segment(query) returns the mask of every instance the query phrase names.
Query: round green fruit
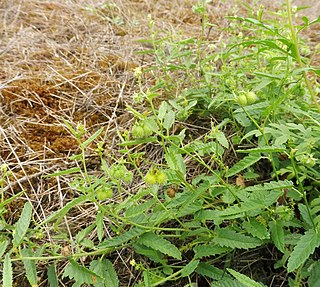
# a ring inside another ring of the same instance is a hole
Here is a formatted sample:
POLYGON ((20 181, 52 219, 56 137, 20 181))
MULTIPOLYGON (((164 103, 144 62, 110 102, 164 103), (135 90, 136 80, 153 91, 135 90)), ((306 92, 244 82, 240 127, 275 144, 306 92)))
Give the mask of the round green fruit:
POLYGON ((159 170, 161 171, 157 171, 155 175, 156 179, 156 182, 159 184, 163 184, 165 183, 167 179, 166 175, 163 171, 159 170))
POLYGON ((258 97, 257 96, 254 92, 247 92, 246 95, 247 104, 249 104, 249 105, 254 103, 256 102, 258 97))
POLYGON ((102 201, 112 197, 113 193, 112 189, 111 188, 107 188, 101 187, 96 190, 96 198, 100 201, 102 201))
POLYGON ((134 125, 132 128, 131 134, 132 132, 132 137, 135 139, 144 138, 145 136, 145 132, 143 127, 139 125, 134 125))
POLYGON ((149 185, 152 185, 157 184, 157 178, 156 174, 152 171, 150 171, 146 174, 145 179, 145 183, 149 185))
POLYGON ((244 106, 248 104, 247 98, 246 95, 242 94, 241 94, 237 97, 236 101, 237 101, 239 105, 244 106))

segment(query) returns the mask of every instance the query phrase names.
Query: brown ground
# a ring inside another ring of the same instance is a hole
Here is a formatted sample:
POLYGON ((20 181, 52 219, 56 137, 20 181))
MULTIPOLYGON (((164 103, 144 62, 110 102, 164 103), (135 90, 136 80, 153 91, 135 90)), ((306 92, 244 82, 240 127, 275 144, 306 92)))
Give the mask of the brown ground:
MULTIPOLYGON (((192 13, 192 5, 199 1, 193 0, 126 0, 104 1, 82 0, 55 0, 51 1, 31 0, 1 0, 0 8, 0 164, 6 163, 13 173, 5 189, 6 199, 21 190, 26 190, 23 198, 31 200, 36 210, 36 220, 42 221, 57 207, 65 205, 69 190, 64 189, 66 179, 52 180, 44 179, 40 176, 69 167, 68 156, 78 151, 78 144, 65 128, 63 119, 76 125, 83 122, 89 134, 101 127, 105 128, 103 137, 111 153, 116 147, 117 140, 116 133, 125 131, 131 125, 132 117, 125 109, 125 105, 132 102, 132 95, 138 89, 133 71, 137 66, 149 66, 154 59, 135 53, 149 47, 135 40, 149 38, 148 13, 155 19, 157 29, 175 34, 182 33, 183 37, 199 37, 201 29, 200 17, 192 13)), ((239 1, 230 1, 214 0, 210 5, 210 22, 216 25, 217 29, 213 28, 208 36, 212 42, 217 42, 226 37, 217 28, 227 27, 228 22, 223 16, 243 13, 244 9, 239 1)), ((9 223, 14 223, 24 200, 16 200, 10 206, 6 217, 9 223)), ((305 11, 307 15, 316 16, 319 2, 314 0, 296 2, 313 4, 313 8, 305 11)), ((259 1, 245 1, 252 7, 259 7, 259 1)), ((314 42, 319 42, 319 34, 311 33, 314 42)), ((278 6, 272 1, 264 1, 269 6, 278 6)), ((82 213, 82 217, 89 216, 90 210, 82 213)), ((153 82, 151 76, 145 84, 153 82)))

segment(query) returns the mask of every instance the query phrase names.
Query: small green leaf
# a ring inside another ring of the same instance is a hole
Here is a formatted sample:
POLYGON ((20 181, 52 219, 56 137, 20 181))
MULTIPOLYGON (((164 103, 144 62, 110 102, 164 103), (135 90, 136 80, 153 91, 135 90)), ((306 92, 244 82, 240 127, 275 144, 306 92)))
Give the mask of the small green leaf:
POLYGON ((165 101, 163 101, 160 106, 159 108, 158 115, 158 119, 162 121, 164 119, 168 109, 168 103, 165 101))
POLYGON ((157 250, 164 254, 180 260, 182 259, 182 257, 181 253, 178 248, 169 241, 163 238, 162 237, 151 232, 149 232, 144 234, 139 238, 138 242, 155 250, 157 250))
MULTIPOLYGON (((26 276, 31 286, 37 286, 37 281, 38 281, 37 277, 37 273, 36 269, 35 260, 26 259, 22 259, 26 273, 26 276)), ((25 248, 21 250, 21 253, 23 257, 33 257, 34 254, 30 248, 25 248)))
POLYGON ((86 142, 81 143, 81 147, 84 149, 90 144, 102 133, 103 129, 104 128, 101 128, 98 130, 85 141, 86 142))
POLYGON ((320 261, 318 261, 313 264, 312 263, 310 275, 308 279, 308 286, 320 286, 320 261))
POLYGON ((9 243, 10 242, 6 239, 1 239, 4 240, 0 242, 0 258, 2 257, 5 252, 7 247, 9 243))
POLYGON ((219 280, 223 278, 228 279, 232 278, 231 277, 230 275, 225 273, 225 271, 217 268, 209 264, 204 262, 200 262, 195 272, 201 275, 215 280, 219 280))
POLYGON ((245 286, 248 287, 259 287, 266 286, 253 280, 245 275, 242 274, 232 269, 228 268, 227 267, 228 272, 232 274, 237 280, 245 286))
POLYGON ((231 249, 227 247, 223 247, 216 244, 206 244, 204 245, 198 245, 193 248, 193 249, 195 253, 195 258, 198 259, 205 257, 214 256, 212 255, 222 254, 227 252, 231 250, 231 249))
POLYGON ((152 280, 149 272, 147 271, 143 271, 144 286, 142 287, 152 287, 152 280))
POLYGON ((59 287, 55 264, 51 264, 48 268, 47 274, 48 278, 48 282, 50 286, 51 287, 59 287))
POLYGON ((68 277, 75 280, 75 283, 71 286, 75 287, 79 287, 83 284, 85 283, 90 284, 95 284, 99 278, 102 279, 99 275, 92 271, 79 264, 75 261, 72 258, 69 263, 65 269, 62 278, 68 277))
POLYGON ((97 232, 98 240, 101 242, 103 238, 104 234, 104 229, 103 216, 102 212, 99 211, 97 214, 96 218, 96 222, 97 232))
POLYGON ((238 162, 228 170, 226 176, 229 177, 230 177, 239 173, 247 168, 251 166, 262 158, 260 153, 252 153, 245 157, 241 160, 238 162))
POLYGON ((284 253, 285 251, 284 247, 285 243, 284 235, 283 224, 281 221, 272 221, 269 223, 271 234, 271 238, 278 250, 284 253))
POLYGON ((170 110, 166 115, 166 117, 164 119, 163 123, 163 127, 167 130, 169 130, 172 126, 174 123, 175 119, 175 115, 174 111, 170 110))
POLYGON ((181 271, 181 275, 182 277, 186 277, 190 275, 194 272, 198 265, 200 261, 198 260, 194 260, 196 261, 192 261, 187 264, 187 265, 183 267, 181 271))
POLYGON ((12 265, 9 252, 8 254, 7 252, 5 259, 3 265, 2 279, 3 285, 1 286, 6 287, 12 287, 13 285, 13 272, 12 265))
POLYGON ((288 272, 292 272, 301 266, 309 257, 314 252, 315 248, 319 247, 320 243, 320 234, 319 230, 309 229, 311 230, 306 231, 304 235, 301 237, 290 256, 288 262, 288 272))
POLYGON ((243 223, 243 228, 249 232, 252 235, 260 239, 268 239, 270 236, 269 231, 268 233, 267 227, 260 222, 256 219, 254 218, 250 218, 250 220, 243 223))
POLYGON ((19 219, 16 223, 14 227, 15 227, 13 236, 13 240, 12 242, 14 247, 15 247, 19 246, 22 242, 30 224, 32 213, 32 205, 29 203, 31 202, 26 202, 23 208, 21 215, 19 219))
POLYGON ((119 285, 119 280, 116 272, 110 260, 104 259, 100 260, 95 260, 91 262, 90 266, 90 270, 99 275, 102 279, 97 281, 94 286, 97 287, 106 287, 104 286, 113 287, 118 287, 119 285))
POLYGON ((172 148, 165 154, 165 158, 170 169, 178 171, 184 175, 185 175, 186 171, 186 166, 182 155, 176 150, 172 148))
POLYGON ((219 131, 214 134, 214 135, 216 139, 217 139, 220 144, 221 145, 226 148, 229 148, 229 143, 224 133, 220 131, 219 131))

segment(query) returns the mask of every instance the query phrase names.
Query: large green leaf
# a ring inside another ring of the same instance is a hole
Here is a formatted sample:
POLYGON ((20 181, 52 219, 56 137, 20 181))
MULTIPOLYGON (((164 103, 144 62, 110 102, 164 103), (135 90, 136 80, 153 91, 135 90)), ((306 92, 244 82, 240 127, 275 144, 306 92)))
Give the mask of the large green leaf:
POLYGON ((301 237, 290 256, 288 262, 288 272, 292 272, 301 266, 309 257, 314 252, 315 248, 319 247, 320 243, 320 232, 319 230, 309 229, 311 230, 306 231, 304 235, 301 237))
POLYGON ((216 232, 216 236, 213 240, 213 242, 221 246, 229 247, 233 249, 239 248, 240 249, 245 249, 254 248, 258 246, 262 245, 263 241, 259 240, 259 239, 248 236, 238 233, 235 231, 228 228, 221 228, 223 229, 218 229, 216 232))
POLYGON ((232 269, 227 268, 228 272, 232 274, 237 280, 245 286, 248 287, 259 287, 266 286, 253 280, 247 276, 236 271, 232 269))
POLYGON ((34 255, 34 254, 30 248, 25 248, 21 250, 21 253, 23 257, 23 261, 24 267, 26 272, 26 276, 31 286, 37 286, 38 281, 36 267, 35 260, 28 259, 24 259, 26 257, 33 257, 34 255))
POLYGON ((251 166, 262 158, 261 154, 259 153, 252 153, 242 159, 233 166, 228 170, 226 176, 229 177, 230 177, 239 173, 247 168, 251 166))
POLYGON ((284 245, 285 247, 284 232, 283 227, 283 223, 280 221, 272 221, 269 223, 271 234, 271 238, 277 249, 283 253, 285 252, 284 245))
POLYGON ((178 248, 169 241, 160 236, 150 232, 144 234, 139 238, 138 242, 146 246, 159 251, 162 253, 177 259, 181 260, 182 258, 181 252, 180 252, 178 248))

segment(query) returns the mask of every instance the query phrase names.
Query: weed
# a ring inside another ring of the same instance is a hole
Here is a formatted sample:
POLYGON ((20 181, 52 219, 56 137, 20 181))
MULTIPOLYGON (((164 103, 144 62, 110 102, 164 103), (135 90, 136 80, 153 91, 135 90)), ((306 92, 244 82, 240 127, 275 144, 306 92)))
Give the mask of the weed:
MULTIPOLYGON (((263 19, 262 7, 257 13, 257 17, 227 17, 236 23, 231 39, 207 50, 208 42, 205 38, 205 31, 210 25, 207 12, 209 1, 202 1, 192 9, 202 17, 201 37, 184 39, 171 37, 159 38, 153 18, 149 17, 152 49, 143 53, 153 55, 156 61, 151 67, 134 70, 139 91, 134 95, 135 103, 126 106, 135 119, 131 129, 124 132, 119 131, 119 159, 113 154, 105 154, 101 128, 89 135, 82 123, 75 127, 65 120, 64 125, 76 140, 81 152, 68 158, 75 163, 72 168, 54 173, 48 177, 73 176, 68 187, 75 192, 75 198, 41 222, 33 222, 32 205, 29 201, 25 203, 20 218, 14 225, 2 224, 0 254, 3 264, 3 286, 12 286, 15 261, 22 260, 29 283, 34 287, 38 284, 36 264, 46 260, 52 260, 47 273, 50 286, 58 286, 59 277, 72 280, 73 287, 85 284, 96 286, 119 286, 120 282, 112 255, 129 249, 133 255, 128 261, 133 271, 140 275, 133 286, 159 286, 178 282, 179 286, 200 286, 200 282, 206 282, 207 286, 264 286, 272 284, 271 278, 265 278, 261 266, 240 268, 234 259, 235 255, 272 246, 277 254, 272 267, 285 273, 288 286, 318 285, 319 262, 316 250, 320 245, 319 185, 320 125, 319 108, 314 87, 319 69, 309 66, 307 57, 301 56, 298 32, 318 22, 304 18, 301 26, 293 26, 292 9, 288 0, 285 11, 278 14, 289 21, 285 25, 280 21, 263 19), (94 206, 94 220, 84 228, 64 232, 61 221, 74 208, 80 206, 94 206), (69 233, 70 249, 50 244, 41 247, 37 245, 37 238, 49 227, 65 236, 69 233), (90 173, 88 166, 88 155, 93 152, 99 160, 100 176, 90 173), (155 83, 146 89, 143 84, 146 73, 154 73, 155 83), (56 268, 58 260, 65 260, 66 266, 62 275, 58 275, 56 268), (267 172, 263 175, 259 168, 261 164, 267 172), (158 156, 151 156, 155 150, 158 156)), ((3 165, 1 186, 3 190, 7 170, 3 165)), ((0 213, 9 201, 2 196, 0 213)))

